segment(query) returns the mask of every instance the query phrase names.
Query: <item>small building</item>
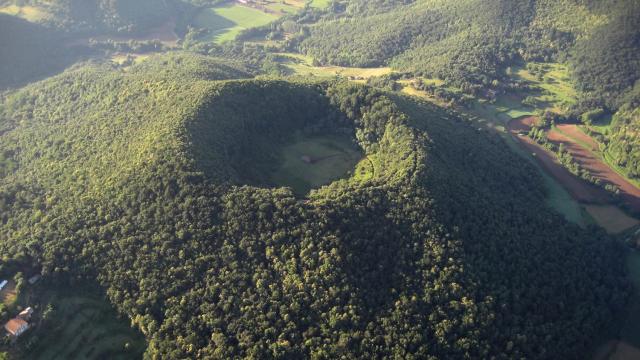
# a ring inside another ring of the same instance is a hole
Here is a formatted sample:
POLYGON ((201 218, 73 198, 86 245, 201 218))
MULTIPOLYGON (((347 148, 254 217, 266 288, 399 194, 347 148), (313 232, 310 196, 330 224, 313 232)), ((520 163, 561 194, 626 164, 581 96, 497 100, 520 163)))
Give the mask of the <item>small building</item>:
POLYGON ((22 320, 26 321, 30 320, 31 317, 33 313, 33 309, 30 307, 28 307, 22 311, 18 314, 18 318, 22 319, 22 320))
POLYGON ((0 292, 8 283, 8 281, 6 280, 4 280, 0 282, 0 292))
POLYGON ((15 318, 10 320, 6 323, 4 327, 5 329, 11 336, 18 337, 24 333, 29 328, 29 324, 24 320, 19 318, 15 318))
POLYGON ((40 274, 36 274, 28 279, 29 284, 33 285, 34 284, 40 280, 41 276, 40 274))

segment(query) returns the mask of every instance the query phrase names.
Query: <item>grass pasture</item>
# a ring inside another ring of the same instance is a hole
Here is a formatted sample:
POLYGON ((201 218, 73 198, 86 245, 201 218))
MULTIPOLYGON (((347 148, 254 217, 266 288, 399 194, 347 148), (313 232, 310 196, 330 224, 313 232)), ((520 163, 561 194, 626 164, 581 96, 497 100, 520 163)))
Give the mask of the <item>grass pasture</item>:
POLYGON ((603 206, 601 205, 586 205, 585 207, 587 211, 597 223, 605 229, 608 233, 617 234, 629 229, 639 224, 640 224, 640 221, 629 216, 617 207, 608 205, 603 206))
MULTIPOLYGON (((47 290, 36 296, 38 301, 42 304, 52 303, 54 310, 53 317, 40 327, 30 331, 25 340, 34 337, 38 339, 33 348, 29 350, 29 358, 34 360, 73 359, 125 359, 140 358, 145 349, 145 341, 142 335, 129 327, 128 320, 119 319, 114 309, 103 299, 97 295, 88 295, 81 290, 73 293, 47 290)), ((42 305, 36 312, 44 311, 42 305)))
POLYGON ((483 105, 496 116, 502 114, 506 115, 510 119, 517 119, 526 116, 530 116, 535 115, 535 110, 521 104, 520 100, 512 96, 507 96, 503 95, 499 96, 493 104, 487 103, 483 105))
POLYGON ((311 0, 309 3, 310 6, 316 8, 324 8, 328 7, 331 1, 332 0, 311 0))
POLYGON ((555 63, 535 63, 534 61, 533 65, 543 69, 541 80, 524 67, 520 67, 515 69, 514 75, 516 79, 525 80, 535 86, 539 91, 527 95, 533 96, 539 103, 549 105, 555 112, 561 112, 568 105, 575 103, 576 99, 577 93, 570 81, 569 71, 566 65, 555 63))
POLYGON ((349 174, 362 158, 361 153, 349 137, 333 135, 335 136, 319 136, 299 139, 283 148, 281 156, 281 166, 272 174, 271 179, 276 185, 291 187, 297 195, 304 195, 311 189, 320 187, 349 174), (311 163, 303 160, 305 156, 311 158, 311 163))
POLYGON ((219 7, 202 9, 196 16, 193 21, 194 26, 200 28, 208 29, 210 33, 204 41, 213 41, 217 43, 221 43, 235 39, 242 30, 253 27, 263 26, 277 19, 277 15, 266 13, 260 10, 236 4, 229 4, 219 7))
POLYGON ((312 66, 313 59, 304 55, 292 53, 278 53, 280 63, 282 64, 290 71, 291 75, 304 76, 309 76, 323 78, 331 78, 339 76, 344 77, 353 77, 365 79, 375 76, 380 76, 392 73, 391 67, 371 68, 363 68, 332 66, 312 66))
POLYGON ((305 0, 283 0, 285 1, 277 0, 272 0, 270 1, 265 1, 264 6, 270 10, 283 14, 291 14, 295 13, 305 7, 305 0))

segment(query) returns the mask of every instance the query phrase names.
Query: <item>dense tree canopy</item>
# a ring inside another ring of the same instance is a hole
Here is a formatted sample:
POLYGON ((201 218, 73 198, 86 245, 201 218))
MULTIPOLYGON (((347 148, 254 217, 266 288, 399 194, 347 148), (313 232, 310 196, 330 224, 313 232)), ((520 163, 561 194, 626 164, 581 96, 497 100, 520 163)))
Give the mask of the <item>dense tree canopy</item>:
POLYGON ((0 175, 0 251, 7 257, 41 266, 44 274, 65 273, 98 281, 107 291, 110 300, 140 328, 149 341, 148 355, 159 358, 431 358, 582 358, 592 339, 626 301, 623 267, 616 247, 599 230, 582 231, 545 207, 537 172, 510 152, 499 137, 475 129, 458 115, 414 100, 343 82, 315 83, 256 80, 217 81, 244 73, 228 64, 184 55, 177 58, 158 58, 125 72, 102 66, 82 67, 9 94, 0 109, 0 151, 6 165, 0 175), (286 144, 294 134, 349 133, 373 166, 373 176, 367 179, 346 178, 297 198, 289 188, 270 187, 261 176, 261 165, 277 160, 277 144, 286 144), (180 74, 160 70, 166 64, 181 64, 180 74))

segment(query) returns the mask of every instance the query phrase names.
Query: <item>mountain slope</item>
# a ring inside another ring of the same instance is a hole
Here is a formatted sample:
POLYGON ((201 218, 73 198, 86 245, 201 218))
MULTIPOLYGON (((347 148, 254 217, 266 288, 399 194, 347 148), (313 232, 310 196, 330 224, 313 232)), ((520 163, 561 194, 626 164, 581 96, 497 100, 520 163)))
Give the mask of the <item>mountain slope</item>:
POLYGON ((3 104, 0 150, 13 164, 0 180, 0 251, 15 261, 40 264, 45 275, 68 274, 97 281, 106 288, 109 299, 139 327, 149 340, 148 356, 163 358, 339 358, 490 358, 581 358, 595 335, 625 302, 625 285, 617 248, 601 232, 580 230, 546 209, 534 170, 511 154, 499 138, 473 128, 457 115, 411 99, 384 94, 370 88, 344 83, 313 83, 266 80, 214 81, 243 74, 201 57, 187 60, 179 77, 162 71, 163 58, 125 73, 102 67, 77 69, 10 94, 3 104), (289 189, 271 186, 260 177, 267 161, 278 161, 278 149, 298 136, 337 133, 351 136, 373 168, 369 178, 347 177, 298 198, 289 189))
POLYGON ((46 26, 53 27, 69 32, 114 32, 127 33, 139 31, 158 24, 169 17, 172 8, 167 0, 34 0, 26 1, 10 0, 5 2, 19 6, 27 5, 46 14, 39 22, 46 26))
POLYGON ((62 49, 58 45, 62 38, 61 34, 36 24, 11 16, 0 13, 0 46, 2 50, 0 54, 0 89, 23 84, 26 80, 30 80, 59 71, 73 63, 78 58, 75 50, 62 49))
MULTIPOLYGON (((345 7, 337 6, 320 21, 307 26, 309 36, 301 35, 293 42, 301 51, 313 56, 323 63, 350 66, 372 66, 391 65, 396 69, 430 77, 438 77, 468 90, 482 86, 486 87, 502 77, 500 69, 519 59, 545 61, 567 57, 576 43, 582 47, 599 47, 605 51, 606 46, 601 37, 615 27, 618 38, 634 39, 631 19, 639 14, 637 3, 630 1, 582 1, 574 0, 552 1, 545 0, 487 1, 473 0, 455 1, 429 0, 382 2, 369 2, 354 0, 345 2, 345 7)), ((597 56, 598 52, 586 52, 574 58, 576 67, 582 63, 581 56, 597 56)), ((588 80, 579 71, 577 77, 581 84, 587 84, 588 80)), ((591 60, 586 66, 596 66, 591 60)))

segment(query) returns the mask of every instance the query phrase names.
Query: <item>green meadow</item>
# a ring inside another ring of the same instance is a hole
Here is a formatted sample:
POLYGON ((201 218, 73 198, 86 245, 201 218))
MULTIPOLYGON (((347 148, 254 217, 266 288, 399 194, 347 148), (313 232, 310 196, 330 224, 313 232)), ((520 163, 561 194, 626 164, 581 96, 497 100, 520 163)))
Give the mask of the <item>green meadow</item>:
POLYGON ((57 359, 63 360, 84 359, 125 359, 140 358, 146 347, 143 335, 129 327, 129 320, 119 318, 115 311, 106 300, 102 299, 99 295, 80 290, 76 291, 47 290, 35 293, 34 301, 41 304, 35 313, 40 317, 47 304, 51 304, 52 314, 48 320, 40 327, 30 331, 22 341, 35 341, 29 350, 29 358, 34 360, 57 359))
POLYGON ((249 28, 263 26, 277 19, 277 15, 271 14, 249 7, 234 4, 211 8, 206 8, 200 11, 193 21, 193 25, 200 28, 208 29, 210 33, 205 40, 221 43, 235 39, 238 34, 243 30, 249 28))
POLYGON ((311 189, 319 187, 350 174, 362 158, 360 151, 349 137, 334 135, 328 135, 298 139, 282 149, 280 166, 271 176, 271 181, 277 185, 291 187, 297 195, 304 195, 311 189))

